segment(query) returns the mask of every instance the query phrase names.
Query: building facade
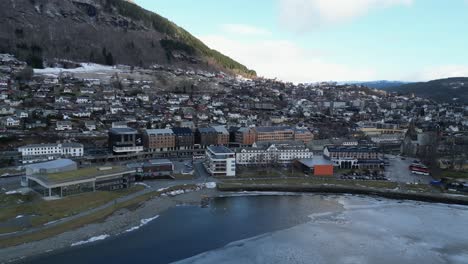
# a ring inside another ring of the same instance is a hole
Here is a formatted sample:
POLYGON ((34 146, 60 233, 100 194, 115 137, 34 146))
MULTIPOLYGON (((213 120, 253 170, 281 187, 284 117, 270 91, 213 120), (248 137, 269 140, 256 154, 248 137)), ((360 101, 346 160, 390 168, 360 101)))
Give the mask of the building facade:
POLYGON ((288 164, 292 163, 295 159, 308 159, 313 157, 313 152, 307 148, 303 145, 299 145, 283 143, 271 144, 270 145, 254 143, 252 147, 244 148, 240 148, 236 150, 236 163, 239 165, 245 165, 288 164))
POLYGON ((254 144, 256 139, 256 135, 253 128, 250 128, 242 127, 235 132, 235 142, 240 144, 243 145, 250 145, 254 144))
POLYGON ((192 130, 190 128, 186 127, 182 127, 178 128, 173 128, 172 131, 174 132, 175 138, 175 146, 177 150, 188 150, 193 149, 194 143, 194 134, 192 130))
POLYGON ((146 129, 143 134, 143 140, 145 148, 150 152, 168 151, 172 151, 176 149, 176 138, 173 130, 169 129, 146 129))
POLYGON ((144 151, 143 144, 142 135, 136 130, 131 128, 125 127, 127 128, 113 128, 109 130, 109 148, 113 153, 118 155, 136 153, 144 151))
POLYGON ((84 154, 84 148, 82 144, 76 143, 63 143, 61 144, 38 144, 28 145, 18 148, 18 152, 20 152, 22 157, 22 162, 23 164, 54 160, 60 158, 73 158, 82 157, 84 154))
POLYGON ((204 165, 206 169, 210 174, 212 176, 223 176, 234 177, 236 174, 236 156, 234 152, 228 148, 223 146, 208 146, 206 150, 206 159, 204 165))
POLYGON ((294 131, 291 127, 287 126, 279 126, 275 127, 258 127, 254 128, 255 137, 255 141, 258 142, 266 141, 270 142, 275 141, 281 141, 294 140, 294 131))
POLYGON ((351 169, 374 168, 378 168, 383 167, 384 163, 382 159, 382 155, 377 147, 373 147, 361 146, 328 146, 324 148, 323 154, 326 159, 331 160, 334 164, 336 166, 343 169, 351 169))

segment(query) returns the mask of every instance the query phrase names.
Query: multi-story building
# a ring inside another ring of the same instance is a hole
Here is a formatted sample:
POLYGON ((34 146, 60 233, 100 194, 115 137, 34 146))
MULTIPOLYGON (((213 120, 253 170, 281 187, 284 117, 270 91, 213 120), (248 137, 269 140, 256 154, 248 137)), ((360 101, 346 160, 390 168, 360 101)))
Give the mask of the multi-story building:
POLYGON ((206 150, 206 160, 204 164, 208 172, 213 176, 229 176, 234 177, 236 174, 236 156, 234 152, 228 148, 224 146, 208 146, 206 150))
POLYGON ((199 128, 196 130, 195 137, 195 143, 200 145, 202 148, 206 148, 207 146, 216 145, 217 145, 218 141, 218 133, 215 128, 209 127, 207 128, 199 128))
POLYGON ((125 127, 127 128, 113 128, 109 130, 109 149, 115 154, 128 154, 142 152, 143 150, 143 146, 142 137, 140 133, 136 130, 131 128, 125 127))
POLYGON ((175 146, 177 150, 188 150, 193 149, 194 143, 194 136, 193 132, 190 128, 186 127, 180 127, 176 128, 173 128, 172 131, 174 132, 175 136, 175 146))
POLYGON ((382 156, 378 148, 374 147, 362 146, 326 146, 323 151, 324 157, 332 161, 333 161, 334 165, 344 169, 372 168, 377 168, 382 166, 383 164, 382 156))
POLYGON ((242 127, 235 132, 235 142, 240 144, 243 145, 251 145, 255 143, 256 134, 253 128, 250 128, 242 127))
POLYGON ((173 130, 169 129, 146 129, 143 134, 143 140, 145 148, 150 152, 169 151, 175 150, 176 146, 176 138, 173 130))
POLYGON ((314 139, 314 135, 306 128, 302 128, 304 129, 294 129, 294 140, 297 141, 304 142, 302 143, 307 144, 310 142, 314 139))
POLYGON ((239 165, 247 165, 276 164, 287 164, 292 162, 298 159, 309 159, 313 157, 313 152, 302 144, 297 144, 293 142, 287 143, 286 142, 280 143, 273 143, 273 144, 265 142, 257 142, 259 143, 254 143, 252 147, 240 148, 236 150, 236 163, 239 165))
POLYGON ((281 141, 294 140, 294 131, 291 127, 287 126, 279 126, 275 127, 258 127, 254 128, 255 137, 255 141, 258 142, 266 141, 268 142, 277 141, 281 141))
POLYGON ((216 126, 212 128, 214 128, 217 134, 216 145, 228 145, 229 143, 229 133, 225 126, 216 126))
POLYGON ((40 162, 44 161, 53 160, 60 158, 71 158, 82 157, 84 153, 84 148, 82 144, 76 143, 64 143, 60 144, 38 144, 28 145, 18 148, 18 152, 20 152, 22 156, 22 164, 40 162))

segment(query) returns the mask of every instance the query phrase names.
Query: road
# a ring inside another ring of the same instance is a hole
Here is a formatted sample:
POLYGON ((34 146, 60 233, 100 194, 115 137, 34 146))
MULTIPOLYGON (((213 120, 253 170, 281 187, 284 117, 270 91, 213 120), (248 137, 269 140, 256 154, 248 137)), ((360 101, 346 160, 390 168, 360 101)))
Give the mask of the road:
POLYGON ((411 173, 409 167, 415 159, 411 158, 406 158, 403 161, 400 157, 388 155, 390 166, 386 167, 385 175, 390 181, 406 183, 423 183, 428 184, 434 179, 430 176, 416 175, 411 173))

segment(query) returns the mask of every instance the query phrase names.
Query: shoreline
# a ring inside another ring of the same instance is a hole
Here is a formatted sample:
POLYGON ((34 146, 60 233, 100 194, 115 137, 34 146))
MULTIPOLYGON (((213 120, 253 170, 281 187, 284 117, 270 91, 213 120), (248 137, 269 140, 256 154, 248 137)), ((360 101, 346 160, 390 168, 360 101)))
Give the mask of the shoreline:
POLYGON ((236 193, 249 192, 272 192, 295 193, 335 194, 346 194, 357 195, 376 196, 388 199, 397 200, 404 200, 425 202, 432 203, 452 204, 468 206, 468 195, 456 195, 431 193, 413 192, 387 189, 367 188, 346 186, 322 185, 312 185, 308 186, 277 184, 232 184, 220 183, 217 187, 220 192, 232 192, 236 193))
POLYGON ((70 230, 52 237, 15 246, 0 249, 0 263, 15 263, 27 259, 33 259, 42 255, 69 248, 74 244, 77 246, 85 244, 92 241, 97 238, 111 238, 127 232, 135 231, 157 217, 168 209, 178 206, 185 205, 200 206, 204 198, 209 197, 216 197, 218 193, 217 189, 204 188, 200 190, 186 193, 174 196, 159 196, 144 202, 133 208, 126 208, 117 210, 109 216, 102 220, 76 229, 70 230))
POLYGON ((220 183, 215 189, 206 188, 174 196, 159 196, 144 202, 133 208, 119 209, 103 220, 75 229, 67 231, 56 236, 15 246, 0 249, 0 263, 15 263, 28 258, 33 259, 42 255, 69 248, 75 245, 81 245, 95 241, 113 237, 136 230, 153 220, 168 209, 182 205, 201 206, 205 198, 258 195, 290 195, 313 194, 362 195, 379 197, 396 200, 408 200, 434 203, 468 205, 468 196, 453 196, 425 193, 414 193, 391 190, 338 186, 304 186, 278 185, 244 184, 238 185, 220 183))

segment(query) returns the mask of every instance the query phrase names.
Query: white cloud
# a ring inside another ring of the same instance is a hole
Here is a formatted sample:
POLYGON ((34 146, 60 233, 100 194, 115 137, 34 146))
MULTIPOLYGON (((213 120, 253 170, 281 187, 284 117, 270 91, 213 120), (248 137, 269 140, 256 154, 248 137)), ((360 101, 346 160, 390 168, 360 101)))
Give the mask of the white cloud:
POLYGON ((411 5, 414 0, 279 0, 280 21, 282 25, 291 30, 298 32, 303 32, 317 27, 330 25, 347 22, 357 17, 364 15, 373 9, 386 8, 399 5, 411 5))
POLYGON ((224 32, 230 33, 238 35, 259 36, 265 37, 266 36, 271 36, 272 34, 271 32, 265 29, 249 25, 243 24, 225 24, 221 26, 224 32))
POLYGON ((427 81, 446 78, 457 77, 468 77, 468 65, 441 65, 443 66, 428 67, 416 73, 411 75, 406 78, 402 78, 405 80, 416 81, 427 81))
POLYGON ((321 54, 308 50, 302 48, 290 41, 284 40, 259 39, 241 40, 235 40, 224 36, 216 35, 202 36, 199 38, 209 46, 231 57, 249 67, 256 70, 259 76, 264 76, 270 78, 278 78, 285 81, 300 82, 327 81, 334 80, 338 81, 359 80, 372 80, 375 78, 374 71, 370 69, 359 68, 353 65, 347 66, 324 61, 321 54))

